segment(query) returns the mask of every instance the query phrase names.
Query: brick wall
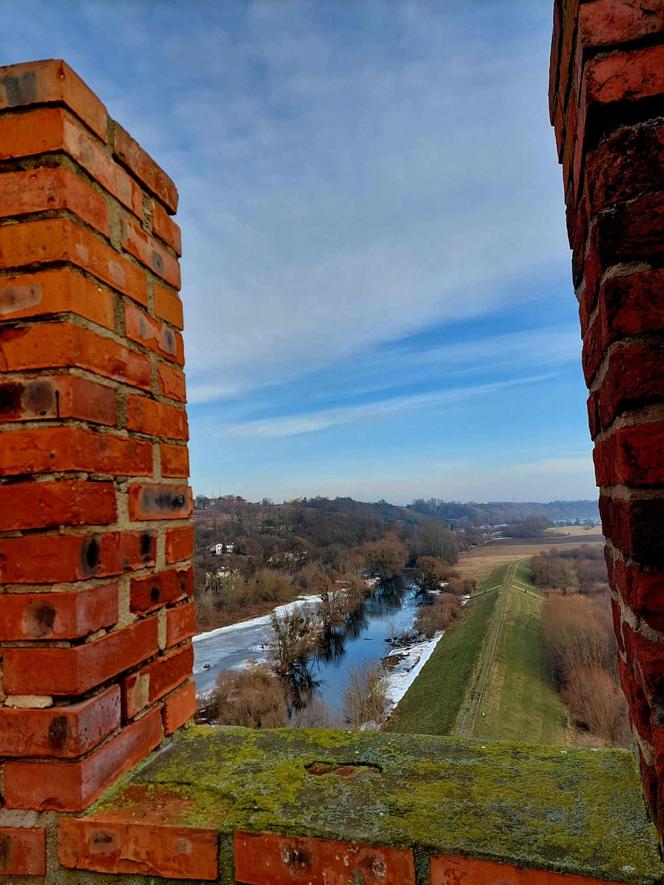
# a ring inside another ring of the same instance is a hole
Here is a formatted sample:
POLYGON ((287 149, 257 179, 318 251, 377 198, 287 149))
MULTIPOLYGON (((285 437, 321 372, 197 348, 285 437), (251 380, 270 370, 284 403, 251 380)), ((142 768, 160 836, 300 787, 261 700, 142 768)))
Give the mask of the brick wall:
POLYGON ((178 204, 173 182, 118 124, 109 119, 103 105, 64 62, 47 61, 0 68, 0 555, 0 759, 4 808, 0 813, 0 873, 40 872, 44 832, 26 810, 78 812, 191 716, 194 706, 191 638, 193 633, 191 493, 189 488, 179 268, 180 234, 171 217, 178 204))
POLYGON ((574 284, 579 304, 583 346, 583 367, 589 390, 588 408, 610 579, 622 684, 630 706, 632 724, 638 746, 644 789, 651 814, 664 833, 664 3, 660 0, 556 0, 551 61, 550 108, 563 175, 574 284))

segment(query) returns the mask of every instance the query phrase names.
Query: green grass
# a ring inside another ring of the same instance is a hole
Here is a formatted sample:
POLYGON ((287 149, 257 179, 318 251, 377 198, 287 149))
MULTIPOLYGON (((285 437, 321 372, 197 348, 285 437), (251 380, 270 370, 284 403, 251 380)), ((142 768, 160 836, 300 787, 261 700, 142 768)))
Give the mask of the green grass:
MULTIPOLYGON (((467 733, 478 739, 513 740, 562 745, 569 742, 566 726, 565 708, 559 695, 551 685, 544 658, 541 631, 541 616, 544 599, 515 587, 506 590, 505 606, 495 649, 472 731, 467 733)), ((532 580, 528 567, 521 564, 515 577, 519 583, 531 585, 532 580)))
MULTIPOLYGON (((498 591, 487 593, 468 603, 468 608, 463 617, 448 630, 440 641, 418 677, 397 706, 393 719, 385 730, 402 733, 443 735, 450 734, 466 696, 467 689, 483 645, 483 641, 498 597, 498 591)), ((506 568, 501 566, 490 578, 495 578, 497 572, 506 568)), ((485 582, 485 586, 492 586, 499 581, 494 580, 493 584, 485 582)))
POLYGON ((559 695, 550 683, 544 658, 541 634, 541 615, 544 599, 532 585, 532 574, 527 562, 501 564, 478 588, 478 597, 470 603, 464 617, 446 632, 420 674, 399 704, 387 730, 398 732, 445 735, 454 733, 485 740, 513 740, 562 745, 568 743, 565 709, 559 695))

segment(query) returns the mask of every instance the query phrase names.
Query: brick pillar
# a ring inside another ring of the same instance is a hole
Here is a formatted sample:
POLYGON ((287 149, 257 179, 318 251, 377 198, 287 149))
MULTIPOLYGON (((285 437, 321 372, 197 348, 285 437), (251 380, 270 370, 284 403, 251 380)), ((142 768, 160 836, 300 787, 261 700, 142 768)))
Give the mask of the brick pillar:
MULTIPOLYGON (((12 820, 11 809, 80 811, 191 716, 194 709, 191 638, 193 634, 191 493, 189 487, 179 268, 180 234, 172 218, 178 198, 172 181, 120 126, 108 118, 105 107, 66 64, 56 60, 0 68, 0 525, 0 757, 3 805, 0 826, 12 820)), ((21 856, 37 858, 30 830, 0 827, 0 873, 16 873, 21 856)))
POLYGON ((595 444, 594 457, 611 587, 622 684, 629 703, 649 810, 664 833, 664 4, 661 0, 556 0, 551 61, 550 108, 563 175, 574 284, 579 303, 583 345, 583 367, 590 394, 588 402, 590 428, 595 444))

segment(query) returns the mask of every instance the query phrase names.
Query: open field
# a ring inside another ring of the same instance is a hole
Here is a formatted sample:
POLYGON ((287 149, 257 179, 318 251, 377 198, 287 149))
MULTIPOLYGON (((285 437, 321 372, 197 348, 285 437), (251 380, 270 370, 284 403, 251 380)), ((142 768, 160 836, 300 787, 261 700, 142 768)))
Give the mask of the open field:
POLYGON ((426 734, 450 734, 465 698, 468 684, 471 680, 498 597, 498 591, 491 591, 468 603, 469 608, 464 617, 447 630, 417 678, 400 702, 391 721, 385 730, 405 733, 426 734))
POLYGON ((569 743, 565 708, 559 695, 550 684, 542 651, 541 632, 541 612, 545 597, 532 588, 529 570, 523 563, 515 563, 508 577, 494 616, 495 640, 484 644, 482 666, 474 692, 474 702, 465 723, 459 723, 457 734, 480 739, 512 740, 561 745, 569 743))
POLYGON ((470 578, 480 581, 485 580, 498 566, 505 566, 515 559, 524 559, 553 548, 560 550, 578 548, 581 544, 601 545, 605 542, 603 536, 596 531, 586 532, 582 529, 583 534, 576 534, 565 537, 558 535, 548 534, 541 537, 521 539, 508 539, 494 542, 460 554, 456 568, 464 578, 470 578))

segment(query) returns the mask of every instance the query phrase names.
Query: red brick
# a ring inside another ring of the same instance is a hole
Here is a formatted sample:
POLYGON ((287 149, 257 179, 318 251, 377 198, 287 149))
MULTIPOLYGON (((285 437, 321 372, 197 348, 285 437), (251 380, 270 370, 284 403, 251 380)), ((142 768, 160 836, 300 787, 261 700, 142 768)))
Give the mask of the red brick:
POLYGON ((416 885, 415 871, 412 851, 407 849, 271 834, 252 834, 236 831, 234 840, 235 877, 246 885, 287 885, 306 882, 310 885, 327 885, 332 881, 337 885, 354 885, 358 880, 367 885, 416 885))
POLYGON ((190 525, 166 530, 165 552, 167 564, 190 559, 193 555, 194 549, 194 528, 190 525))
POLYGON ((659 630, 664 630, 664 575, 642 570, 634 563, 627 563, 618 559, 613 567, 613 582, 627 604, 653 628, 659 630))
POLYGON ((620 683, 629 707, 630 717, 634 726, 643 739, 652 744, 651 710, 642 687, 635 679, 630 665, 624 663, 618 655, 617 660, 620 683))
POLYGON ((0 421, 10 422, 73 418, 112 426, 117 423, 117 395, 114 389, 90 380, 71 375, 43 376, 32 379, 13 379, 0 384, 0 421))
POLYGON ((106 153, 101 143, 66 110, 58 107, 41 107, 27 113, 0 116, 0 159, 18 158, 49 152, 64 152, 81 166, 102 187, 143 220, 143 192, 131 176, 106 153))
POLYGON ((42 828, 22 828, 0 827, 0 876, 44 876, 46 872, 46 831, 42 828))
POLYGON ((78 590, 37 593, 5 593, 2 598, 2 619, 0 623, 0 641, 47 639, 56 640, 81 638, 116 623, 118 618, 118 583, 110 583, 78 590))
POLYGON ((161 470, 163 477, 189 477, 189 455, 186 445, 182 445, 160 444, 161 470))
POLYGON ((133 532, 129 533, 108 532, 101 534, 66 535, 56 533, 27 535, 0 539, 0 579, 8 583, 29 584, 78 581, 98 577, 112 576, 153 564, 154 536, 149 533, 133 532))
POLYGON ((587 62, 584 69, 584 85, 585 99, 587 103, 605 104, 637 100, 657 96, 664 92, 664 45, 660 44, 643 48, 621 50, 601 55, 587 62))
POLYGON ((664 398, 664 375, 661 370, 664 349, 654 344, 636 342, 625 347, 617 347, 609 356, 607 368, 599 392, 599 411, 602 427, 607 429, 621 412, 659 402, 664 398))
POLYGON ((149 357, 81 326, 63 322, 55 322, 47 324, 34 324, 22 327, 7 327, 0 330, 0 348, 3 354, 5 371, 22 371, 36 369, 65 368, 75 366, 117 381, 148 390, 151 386, 151 367, 149 357))
POLYGON ((67 168, 55 166, 18 172, 6 172, 0 175, 0 217, 7 218, 45 211, 68 210, 108 238, 110 234, 108 206, 102 195, 95 191, 79 176, 67 168))
POLYGON ((646 762, 642 755, 640 750, 638 750, 639 766, 644 796, 649 816, 652 821, 660 828, 662 827, 662 822, 659 817, 658 810, 659 803, 658 798, 658 779, 655 769, 646 762))
POLYGON ((616 881, 601 880, 590 877, 550 872, 546 870, 519 867, 506 863, 449 855, 437 855, 431 858, 431 885, 619 885, 616 881))
POLYGON ((625 623, 623 630, 627 657, 635 677, 643 690, 646 699, 650 704, 654 698, 661 699, 664 688, 664 643, 659 643, 646 638, 632 629, 629 625, 625 623))
POLYGON ((189 602, 167 610, 167 646, 170 647, 179 643, 193 636, 196 631, 196 607, 194 602, 189 602))
POLYGON ((601 141, 597 147, 587 154, 585 171, 586 187, 593 213, 597 212, 612 204, 635 198, 644 193, 664 190, 664 126, 659 119, 620 128, 601 141))
POLYGON ((142 718, 125 727, 118 735, 80 762, 54 761, 33 762, 7 761, 4 767, 4 788, 6 807, 11 808, 79 812, 89 806, 113 780, 130 769, 160 743, 162 736, 161 718, 158 710, 154 710, 142 718))
POLYGON ((180 228, 172 219, 160 204, 155 202, 152 208, 152 225, 153 233, 171 247, 178 255, 182 255, 181 235, 180 228))
POLYGON ((67 481, 45 483, 29 481, 0 486, 0 531, 4 531, 90 524, 95 525, 115 523, 117 515, 115 488, 111 482, 67 481))
POLYGON ((612 541, 613 545, 627 557, 633 559, 640 565, 647 568, 664 569, 664 536, 661 531, 664 518, 664 499, 637 499, 629 500, 613 499, 603 495, 600 498, 600 510, 604 535, 612 541))
POLYGON ((191 490, 187 485, 152 484, 134 484, 129 487, 129 515, 132 520, 153 520, 189 518, 193 509, 191 490))
POLYGON ((160 361, 157 368, 158 374, 159 389, 162 395, 181 402, 185 402, 186 398, 185 375, 180 369, 160 361))
POLYGON ((156 163, 120 125, 115 122, 114 127, 113 147, 115 155, 138 179, 145 186, 173 213, 177 210, 178 197, 176 188, 172 181, 156 163))
POLYGON ((193 569, 189 567, 180 569, 171 569, 154 573, 146 577, 133 578, 131 582, 130 605, 132 612, 144 613, 180 600, 186 596, 193 594, 193 569))
POLYGON ((591 3, 581 3, 578 8, 578 16, 579 38, 584 50, 593 49, 635 41, 664 30, 664 12, 660 0, 639 0, 638 4, 630 0, 595 0, 591 3))
POLYGON ((590 434, 593 439, 601 432, 601 425, 599 417, 599 394, 595 391, 590 393, 587 402, 587 408, 589 424, 590 434))
POLYGON ((182 303, 180 297, 166 288, 155 283, 154 288, 154 302, 156 315, 179 329, 183 329, 183 316, 182 303))
POLYGON ((597 444, 594 453, 597 480, 599 485, 612 485, 623 484, 634 487, 646 487, 664 484, 664 451, 661 443, 664 438, 664 422, 654 422, 618 429, 607 439, 597 444))
POLYGON ((153 318, 133 304, 126 304, 125 309, 125 323, 127 336, 134 341, 182 365, 184 361, 184 355, 182 337, 159 320, 153 318))
POLYGON ((107 116, 105 107, 89 88, 63 60, 46 60, 0 67, 0 110, 45 104, 63 104, 72 110, 102 141, 107 141, 107 116))
POLYGON ((111 330, 115 327, 114 306, 114 296, 110 291, 93 282, 71 268, 64 267, 31 274, 23 274, 0 277, 0 320, 29 318, 39 316, 48 316, 64 312, 74 313, 111 330))
POLYGON ((107 634, 94 641, 70 647, 32 647, 8 648, 3 651, 4 661, 4 689, 9 694, 39 694, 73 696, 80 695, 115 676, 142 662, 157 653, 157 617, 152 617, 107 634))
POLYGON ((188 436, 187 416, 184 409, 146 397, 130 396, 127 402, 127 420, 126 425, 129 430, 160 437, 186 440, 188 436))
POLYGON ((90 273, 112 287, 142 304, 147 306, 147 282, 144 271, 137 265, 70 218, 54 218, 28 221, 21 224, 0 227, 0 269, 14 269, 44 263, 63 262, 72 264, 90 273))
POLYGON ((81 427, 65 426, 34 429, 9 430, 3 433, 0 451, 0 475, 35 474, 56 471, 85 471, 116 476, 146 476, 152 474, 152 445, 148 442, 99 432, 81 427))
POLYGON ((196 714, 196 691, 194 681, 189 681, 166 699, 162 711, 163 717, 164 733, 169 736, 176 731, 196 714))
POLYGON ((121 713, 120 686, 111 686, 101 693, 76 704, 40 709, 25 710, 0 707, 0 755, 12 757, 48 757, 71 758, 80 756, 90 751, 119 727, 121 713))
POLYGON ((664 312, 662 308, 661 294, 664 290, 664 269, 641 270, 626 275, 612 276, 605 279, 600 287, 599 298, 607 328, 607 344, 625 336, 664 331, 664 312))
POLYGON ((599 257, 604 267, 620 262, 636 260, 664 255, 664 192, 655 194, 645 194, 625 203, 620 203, 598 214, 596 228, 599 257))
POLYGON ((161 655, 150 664, 124 678, 122 687, 123 701, 123 715, 126 720, 132 718, 142 709, 162 697, 191 675, 193 666, 193 647, 190 643, 174 651, 161 655))
MULTIPOLYGON (((159 820, 145 822, 134 817, 100 813, 84 819, 62 818, 59 824, 59 861, 64 868, 116 874, 140 874, 178 880, 217 881, 219 873, 218 852, 218 835, 217 830, 169 825, 159 820)), ((169 795, 164 802, 172 804, 173 797, 169 795)))
POLYGON ((177 258, 152 237, 129 216, 124 217, 122 223, 122 244, 124 248, 146 267, 178 290, 181 284, 180 268, 177 258))

